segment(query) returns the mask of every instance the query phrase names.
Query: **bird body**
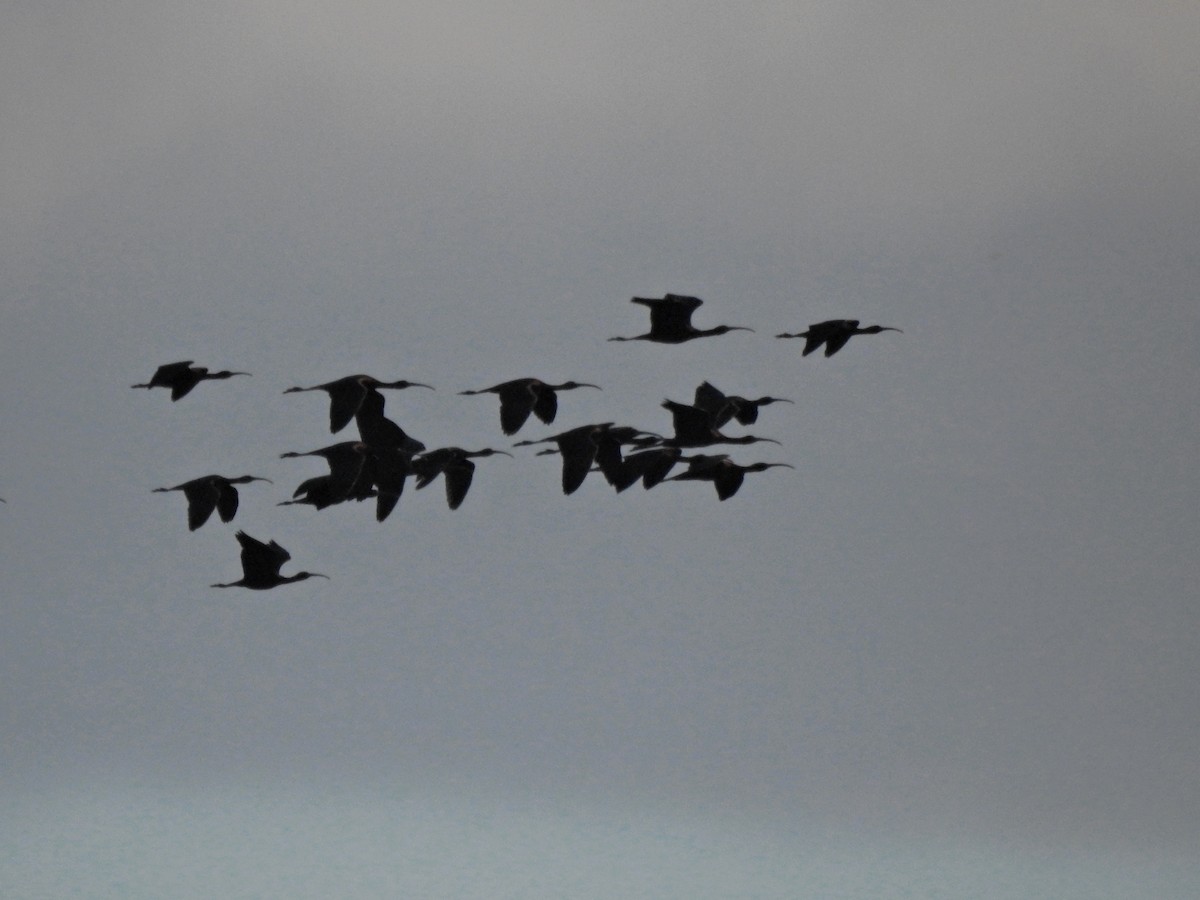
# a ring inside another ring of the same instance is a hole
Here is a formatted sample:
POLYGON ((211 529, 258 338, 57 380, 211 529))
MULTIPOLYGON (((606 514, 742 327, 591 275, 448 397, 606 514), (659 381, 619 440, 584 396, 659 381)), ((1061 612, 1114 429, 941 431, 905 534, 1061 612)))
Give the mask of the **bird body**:
MULTIPOLYGON (((330 398, 330 432, 336 433, 346 426, 356 415, 369 395, 374 394, 382 401, 378 391, 384 389, 403 389, 411 387, 423 387, 432 389, 429 385, 401 380, 385 382, 366 374, 357 374, 344 377, 328 383, 306 387, 296 386, 283 391, 289 393, 321 390, 327 392, 330 398)), ((378 405, 382 414, 382 402, 378 405)))
POLYGON ((171 389, 171 401, 176 401, 187 395, 197 384, 204 380, 223 380, 238 375, 250 375, 246 372, 225 371, 211 372, 203 366, 193 366, 191 360, 160 365, 148 383, 134 384, 131 388, 146 388, 164 387, 171 389))
POLYGON ((651 318, 651 330, 646 334, 629 337, 612 337, 609 341, 647 341, 659 343, 678 344, 702 337, 720 335, 735 330, 754 331, 747 327, 722 325, 709 329, 697 329, 691 322, 692 313, 704 302, 696 297, 672 294, 667 294, 662 298, 649 298, 633 297, 631 302, 649 307, 651 318))
POLYGON ((493 393, 499 396, 502 431, 507 435, 515 434, 528 419, 531 413, 548 425, 554 421, 557 411, 557 400, 556 391, 588 387, 600 389, 597 385, 570 381, 560 384, 549 384, 535 378, 519 378, 484 389, 460 391, 460 395, 476 395, 486 393, 493 393))
POLYGON ((679 474, 663 479, 673 481, 696 480, 710 481, 714 484, 719 500, 723 501, 737 493, 743 483, 745 474, 751 472, 760 472, 772 467, 794 467, 785 463, 761 462, 743 466, 736 463, 727 455, 697 455, 689 461, 687 470, 679 474))
POLYGON ((153 492, 183 491, 188 503, 188 520, 189 530, 194 531, 207 522, 215 509, 223 522, 230 522, 237 512, 239 501, 238 491, 234 485, 260 481, 271 483, 269 478, 247 475, 233 478, 212 474, 194 479, 172 487, 154 488, 153 492))
POLYGON ((824 344, 824 356, 829 357, 841 350, 853 335, 876 334, 890 330, 901 332, 899 328, 877 325, 860 328, 860 320, 848 319, 836 319, 810 325, 807 331, 800 333, 779 333, 776 338, 804 338, 806 343, 801 356, 808 356, 824 344))
POLYGON ((292 558, 289 552, 273 540, 266 543, 252 537, 243 531, 238 531, 236 536, 241 546, 241 562, 243 570, 243 577, 235 582, 213 584, 212 587, 226 588, 231 587, 243 587, 255 590, 264 590, 314 577, 329 578, 321 573, 302 571, 290 576, 281 576, 280 571, 283 564, 292 558))

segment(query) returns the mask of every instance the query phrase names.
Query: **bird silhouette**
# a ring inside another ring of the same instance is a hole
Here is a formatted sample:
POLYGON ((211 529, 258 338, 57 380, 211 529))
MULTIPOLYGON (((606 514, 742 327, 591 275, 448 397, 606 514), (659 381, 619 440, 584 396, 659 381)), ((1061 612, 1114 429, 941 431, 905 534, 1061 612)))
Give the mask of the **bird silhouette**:
POLYGON ((899 328, 876 325, 860 328, 860 320, 848 319, 836 319, 810 325, 807 331, 800 333, 782 333, 775 336, 779 338, 803 338, 807 340, 801 356, 806 356, 825 345, 824 356, 829 357, 838 352, 854 335, 867 334, 876 334, 890 330, 901 332, 899 328))
POLYGON ((723 501, 736 494, 743 482, 745 473, 764 471, 772 467, 795 467, 785 463, 760 462, 747 465, 739 465, 726 455, 698 455, 691 458, 688 464, 688 469, 681 473, 664 479, 668 481, 703 480, 714 484, 719 500, 723 501))
POLYGON ((734 395, 726 395, 706 380, 696 388, 693 405, 708 412, 712 418, 714 427, 719 429, 733 419, 744 425, 750 425, 757 421, 760 407, 779 402, 792 403, 794 401, 768 396, 752 399, 734 395))
POLYGON ((539 439, 516 442, 513 446, 530 446, 542 443, 555 442, 563 459, 562 478, 562 493, 569 495, 578 489, 586 477, 596 459, 598 447, 598 435, 613 426, 613 422, 607 422, 576 427, 560 434, 539 439))
POLYGON ((747 435, 733 437, 724 434, 715 426, 713 416, 702 408, 688 405, 665 399, 661 405, 672 413, 675 435, 664 440, 662 445, 684 448, 694 448, 710 446, 716 444, 746 444, 760 442, 780 443, 773 439, 747 435))
MULTIPOLYGON (((328 383, 307 387, 298 386, 287 389, 284 393, 302 392, 321 390, 327 392, 330 398, 330 432, 336 433, 346 426, 357 414, 368 396, 375 394, 382 401, 381 389, 403 389, 411 387, 423 387, 432 389, 430 385, 402 380, 384 382, 367 374, 357 374, 344 377, 328 383)), ((382 402, 378 408, 382 415, 382 402)))
POLYGON ((662 482, 679 461, 689 459, 683 456, 680 447, 656 446, 629 454, 623 457, 621 466, 610 480, 617 492, 622 492, 641 479, 644 488, 648 489, 662 482))
POLYGON ((308 504, 320 509, 351 499, 362 500, 372 496, 373 484, 369 467, 370 447, 362 441, 345 441, 307 452, 288 452, 281 454, 281 458, 297 458, 307 456, 318 456, 326 460, 330 470, 328 475, 318 476, 302 483, 296 490, 291 501, 284 501, 279 505, 308 504))
POLYGON ((273 540, 266 543, 252 537, 243 531, 237 531, 236 536, 241 546, 241 562, 244 576, 236 581, 210 585, 217 588, 240 587, 256 590, 264 590, 314 577, 329 578, 321 573, 302 571, 290 576, 281 576, 280 571, 283 564, 292 558, 289 552, 273 540))
POLYGON ((231 478, 215 474, 210 474, 170 487, 154 488, 153 492, 183 491, 188 504, 188 529, 194 531, 206 523, 215 509, 223 522, 230 522, 236 514, 239 504, 239 495, 235 485, 259 481, 272 482, 267 478, 249 475, 231 478))
POLYGON ((424 488, 440 475, 444 478, 447 503, 451 510, 457 509, 462 503, 471 485, 476 466, 472 459, 495 455, 513 456, 505 451, 486 448, 476 451, 469 451, 459 447, 443 447, 411 458, 411 468, 416 477, 416 489, 424 488))
POLYGON ((554 421, 557 411, 557 400, 556 391, 587 387, 600 389, 597 385, 570 381, 560 384, 549 384, 535 378, 521 378, 502 383, 486 389, 460 391, 460 395, 475 395, 487 393, 497 394, 500 401, 500 412, 502 431, 507 435, 515 434, 533 413, 544 423, 549 424, 554 421))
POLYGON ((362 440, 373 448, 386 448, 397 449, 410 455, 424 451, 427 447, 424 443, 411 437, 396 423, 384 415, 385 401, 383 395, 376 391, 369 391, 354 417, 362 440))
POLYGON ((238 375, 250 375, 250 373, 237 371, 223 371, 211 372, 205 367, 192 365, 192 360, 160 365, 148 383, 131 385, 132 388, 146 388, 164 387, 171 389, 171 401, 176 401, 185 396, 198 384, 204 380, 223 380, 238 375))
POLYGON ((634 341, 641 340, 659 343, 677 344, 701 337, 720 335, 735 330, 754 331, 747 327, 722 325, 709 329, 698 329, 690 323, 692 314, 703 302, 700 298, 667 293, 663 298, 632 298, 631 302, 648 306, 651 318, 651 329, 648 333, 631 337, 612 337, 609 341, 634 341))

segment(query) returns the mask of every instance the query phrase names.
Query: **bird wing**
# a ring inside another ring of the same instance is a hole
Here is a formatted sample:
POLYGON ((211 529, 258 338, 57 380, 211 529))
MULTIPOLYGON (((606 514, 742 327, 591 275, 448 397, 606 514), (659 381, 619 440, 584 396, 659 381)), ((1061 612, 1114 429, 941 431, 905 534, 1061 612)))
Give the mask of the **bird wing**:
POLYGON ((188 503, 188 520, 189 530, 194 531, 201 527, 210 517, 220 500, 220 492, 215 482, 209 478, 202 478, 188 483, 182 487, 188 503))
POLYGON ((171 388, 171 401, 176 401, 191 392, 201 379, 201 375, 208 371, 203 368, 185 369, 179 374, 173 377, 171 388))
POLYGON ((830 335, 827 339, 824 354, 825 357, 830 357, 843 348, 852 336, 853 332, 849 329, 836 334, 830 335))
POLYGON ((443 469, 447 502, 451 510, 457 509, 463 501, 471 485, 476 466, 470 459, 463 458, 454 460, 443 469))
POLYGON ((597 446, 591 431, 581 431, 577 433, 568 433, 557 440, 563 461, 562 478, 563 494, 570 494, 579 488, 591 468, 596 456, 597 446))
POLYGON ((687 443, 697 441, 708 442, 711 438, 713 427, 710 415, 704 409, 667 400, 662 405, 671 412, 676 439, 687 443))
MULTIPOLYGON (((539 398, 530 382, 514 382, 503 386, 497 391, 500 401, 500 411, 502 430, 507 435, 515 434, 527 420, 531 412, 536 409, 539 398)), ((552 421, 554 417, 552 413, 548 420, 543 417, 543 421, 552 421)), ((553 394, 550 401, 553 402, 553 394)))
MULTIPOLYGON (((759 403, 740 397, 730 397, 731 415, 742 425, 748 425, 753 424, 757 421, 759 412, 759 403)), ((719 422, 717 426, 718 428, 726 422, 719 422)))
POLYGON ((216 502, 218 514, 223 522, 229 523, 236 514, 239 504, 239 495, 237 489, 231 483, 214 481, 214 486, 217 495, 216 502))
POLYGON ((186 360, 162 365, 157 368, 151 381, 167 384, 172 379, 176 377, 180 374, 189 370, 194 361, 192 360, 186 360))
POLYGON ((326 389, 330 397, 330 432, 336 433, 346 426, 359 411, 368 395, 375 394, 378 398, 378 412, 382 415, 384 402, 383 395, 367 387, 357 380, 350 378, 331 383, 326 389))
POLYGON ((534 399, 532 410, 543 423, 550 424, 555 420, 558 406, 556 393, 553 389, 543 386, 535 386, 530 388, 530 392, 534 399))
POLYGON ((250 580, 257 576, 277 575, 281 566, 291 558, 288 552, 273 540, 268 544, 250 536, 243 531, 239 531, 236 536, 241 546, 241 561, 245 577, 250 580))
POLYGON ((718 469, 713 479, 719 500, 723 501, 737 493, 744 480, 744 471, 734 466, 721 465, 718 469))

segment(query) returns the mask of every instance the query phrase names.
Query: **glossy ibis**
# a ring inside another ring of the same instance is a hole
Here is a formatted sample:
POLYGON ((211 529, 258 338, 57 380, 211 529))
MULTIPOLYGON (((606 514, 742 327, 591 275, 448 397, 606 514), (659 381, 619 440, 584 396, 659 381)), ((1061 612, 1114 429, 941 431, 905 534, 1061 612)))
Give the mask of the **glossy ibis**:
POLYGON ((516 442, 514 446, 530 446, 542 443, 555 442, 563 459, 562 480, 562 489, 564 494, 571 494, 579 488, 596 459, 599 434, 612 427, 615 423, 607 422, 576 427, 560 434, 540 439, 516 442))
POLYGON ((505 382, 486 389, 459 391, 463 395, 475 395, 487 393, 497 394, 500 401, 500 412, 502 431, 507 435, 515 434, 533 413, 544 423, 549 424, 555 420, 557 409, 556 391, 587 387, 600 389, 597 385, 570 381, 560 384, 549 384, 535 378, 522 378, 505 382))
POLYGON ((188 529, 194 531, 204 525, 215 509, 223 522, 230 522, 236 514, 239 504, 239 495, 235 485, 259 481, 272 482, 267 478, 248 475, 230 478, 215 474, 210 474, 170 487, 155 488, 153 492, 183 491, 188 504, 188 529))
POLYGON ((666 400, 661 405, 672 413, 675 436, 663 440, 662 445, 685 448, 694 448, 710 446, 716 444, 747 444, 761 442, 780 443, 773 439, 747 435, 733 437, 723 434, 714 424, 713 417, 702 408, 666 400))
POLYGON ((801 356, 806 356, 825 345, 824 356, 829 357, 838 352, 854 335, 875 334, 890 330, 901 332, 899 328, 877 325, 859 328, 860 320, 848 319, 836 319, 810 325, 807 331, 800 333, 782 333, 775 336, 779 338, 803 338, 807 340, 801 356))
POLYGON ((723 501, 736 494, 743 482, 745 473, 763 471, 772 467, 782 467, 795 468, 789 464, 781 463, 761 462, 743 466, 736 463, 726 455, 698 455, 690 459, 687 470, 679 474, 663 479, 676 481, 693 480, 710 481, 714 484, 719 500, 723 501))
POLYGON ((704 303, 700 298, 667 293, 663 298, 632 298, 631 302, 646 306, 650 309, 651 329, 647 334, 630 337, 612 337, 609 341, 632 341, 641 340, 661 343, 678 344, 701 337, 720 335, 735 330, 754 331, 747 327, 722 325, 709 329, 698 329, 690 323, 693 312, 704 303))
POLYGON ((362 500, 373 495, 371 473, 369 465, 370 449, 363 441, 346 441, 308 452, 289 452, 281 454, 281 458, 297 458, 307 456, 319 456, 326 460, 330 470, 328 475, 315 477, 301 484, 293 495, 293 501, 284 501, 283 506, 295 503, 308 503, 319 509, 350 499, 362 500))
POLYGON ((192 365, 192 360, 160 365, 148 383, 131 385, 132 388, 146 388, 164 387, 171 389, 171 401, 176 401, 185 396, 198 384, 204 380, 222 380, 238 375, 247 375, 251 373, 236 371, 223 371, 211 372, 205 367, 192 365))
POLYGON ((281 576, 280 567, 291 558, 290 553, 273 540, 269 543, 265 543, 250 536, 243 531, 238 531, 236 536, 241 546, 241 562, 244 574, 241 579, 228 583, 218 583, 210 586, 219 588, 240 587, 256 590, 264 590, 314 577, 328 578, 328 576, 318 573, 302 571, 290 576, 281 576))
MULTIPOLYGON (((319 390, 327 392, 330 398, 330 432, 336 433, 346 426, 356 415, 369 395, 374 394, 382 400, 382 395, 377 394, 380 389, 405 389, 411 387, 421 387, 432 389, 430 385, 402 380, 384 382, 367 374, 358 374, 344 377, 331 382, 310 387, 294 387, 287 389, 284 393, 315 391, 319 390)), ((382 414, 382 402, 378 408, 382 414)))
POLYGON ((450 509, 455 510, 461 505, 471 485, 476 466, 472 459, 496 455, 513 456, 505 451, 488 448, 477 451, 469 451, 459 447, 446 447, 433 450, 412 458, 410 465, 416 477, 416 487, 420 489, 425 487, 440 475, 444 477, 447 502, 450 509))

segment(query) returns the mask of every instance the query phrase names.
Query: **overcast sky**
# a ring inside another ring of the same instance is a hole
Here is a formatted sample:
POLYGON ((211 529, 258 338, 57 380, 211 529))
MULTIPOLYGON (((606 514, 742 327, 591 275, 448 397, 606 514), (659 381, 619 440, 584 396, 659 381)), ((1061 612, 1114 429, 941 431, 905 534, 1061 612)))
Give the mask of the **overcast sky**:
MULTIPOLYGON (((13 833, 78 847, 78 825, 115 808, 151 810, 162 853, 229 830, 220 815, 171 818, 188 797, 287 796, 246 830, 342 821, 360 797, 420 798, 382 815, 394 833, 446 834, 420 847, 427 866, 487 866, 483 846, 454 843, 482 808, 510 857, 562 856, 513 895, 630 895, 619 870, 588 855, 597 833, 631 835, 665 894, 722 896, 700 857, 740 888, 783 897, 817 870, 788 869, 813 832, 828 836, 821 884, 842 896, 942 895, 967 852, 1011 851, 1009 874, 1037 855, 1058 898, 1066 859, 1124 860, 1124 872, 1179 867, 1176 882, 1119 884, 1111 896, 1194 896, 1200 817, 1198 675, 1200 303, 1200 19, 1191 3, 746 3, 128 3, 10 3, 0 29, 0 304, 0 497, 4 765, 13 833), (733 448, 734 459, 794 464, 752 476, 723 504, 707 484, 674 483, 617 495, 595 476, 564 498, 556 461, 525 449, 482 461, 463 508, 448 511, 440 487, 407 492, 383 525, 366 505, 277 507, 320 463, 278 456, 331 443, 324 395, 282 392, 359 372, 436 387, 388 394, 388 414, 429 446, 502 447, 597 420, 668 430, 663 398, 686 401, 705 378, 731 394, 784 396, 750 430, 782 442, 733 448), (556 423, 502 435, 495 398, 457 395, 520 376, 595 382, 604 390, 563 393, 556 423), (605 340, 645 332, 649 318, 630 296, 700 295, 696 324, 754 328, 675 347, 605 340), (288 547, 297 568, 331 575, 263 593, 208 588, 239 577, 237 528, 288 547), (238 519, 188 533, 183 497, 150 490, 212 472, 272 478, 243 488, 238 519), (842 316, 904 329, 858 338, 829 360, 773 335, 842 316), (127 387, 178 358, 254 376, 203 384, 183 400, 127 387), (887 882, 891 846, 926 852, 928 881, 887 882)), ((100 888, 104 865, 68 855, 59 877, 10 852, 0 883, 100 888)), ((358 870, 408 887, 410 855, 364 824, 378 845, 358 870)), ((244 862, 270 895, 288 865, 284 850, 244 862)), ((1033 896, 999 878, 977 896, 1033 896)), ((333 862, 328 833, 312 832, 312 858, 333 862)), ((459 882, 454 894, 492 896, 483 882, 459 882)))

